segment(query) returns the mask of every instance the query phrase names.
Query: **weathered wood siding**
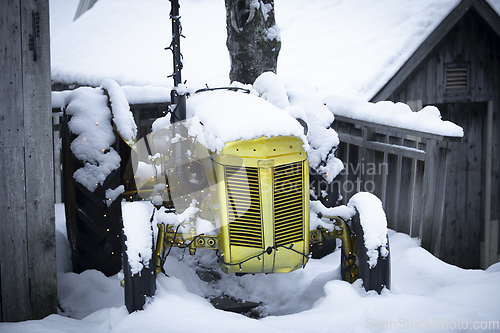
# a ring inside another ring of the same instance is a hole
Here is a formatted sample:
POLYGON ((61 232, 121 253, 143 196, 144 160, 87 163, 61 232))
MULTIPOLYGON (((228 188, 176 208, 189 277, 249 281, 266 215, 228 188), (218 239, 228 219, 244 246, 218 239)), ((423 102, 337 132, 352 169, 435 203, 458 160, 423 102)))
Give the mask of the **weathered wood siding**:
POLYGON ((422 246, 435 255, 440 256, 441 243, 443 231, 443 220, 449 147, 457 139, 445 137, 352 119, 345 117, 337 116, 333 126, 339 136, 341 142, 337 150, 337 155, 344 163, 345 169, 336 180, 345 205, 356 192, 364 191, 373 193, 381 199, 386 213, 389 228, 406 233, 421 240, 422 246))
POLYGON ((42 318, 56 311, 57 298, 56 288, 55 235, 52 147, 50 79, 49 20, 48 0, 6 0, 0 2, 0 165, 2 172, 0 179, 0 240, 0 321, 17 321, 42 318))
MULTIPOLYGON (((483 240, 486 201, 491 199, 490 220, 497 224, 500 217, 500 90, 500 38, 472 7, 445 36, 399 87, 387 99, 397 102, 422 101, 422 105, 439 105, 444 119, 454 121, 465 129, 464 141, 453 147, 449 162, 450 166, 448 182, 441 258, 453 264, 467 268, 478 268, 480 261, 480 245, 483 240), (493 109, 492 126, 491 175, 491 198, 485 198, 486 166, 487 101, 492 101, 493 109), (461 66, 467 68, 467 87, 462 89, 446 89, 446 66, 461 66)), ((500 251, 498 240, 499 235, 494 235, 497 246, 496 256, 500 251)), ((498 261, 497 256, 489 262, 498 261)), ((498 233, 498 228, 493 228, 493 232, 498 233)))

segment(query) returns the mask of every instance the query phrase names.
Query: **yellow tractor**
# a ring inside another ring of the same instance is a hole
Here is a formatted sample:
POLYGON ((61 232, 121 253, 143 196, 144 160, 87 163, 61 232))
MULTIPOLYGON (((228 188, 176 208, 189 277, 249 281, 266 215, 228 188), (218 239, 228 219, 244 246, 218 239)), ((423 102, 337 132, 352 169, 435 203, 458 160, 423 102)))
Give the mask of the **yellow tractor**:
MULTIPOLYGON (((100 88, 79 88, 67 99, 63 114, 62 137, 63 175, 68 236, 72 249, 73 268, 77 272, 92 268, 111 276, 123 269, 126 306, 130 312, 144 308, 146 297, 154 295, 156 275, 163 272, 163 265, 172 247, 182 247, 194 255, 198 249, 215 251, 221 270, 227 274, 284 273, 305 267, 313 252, 328 242, 341 241, 341 274, 343 279, 351 283, 362 277, 364 289, 380 292, 385 287, 390 288, 390 260, 385 217, 380 202, 373 195, 364 193, 344 209, 326 208, 318 201, 310 201, 310 170, 308 159, 307 125, 247 90, 232 86, 224 89, 202 89, 189 97, 180 80, 181 66, 177 66, 171 98, 171 124, 158 128, 140 140, 131 137, 120 115, 118 85, 108 82, 100 88), (129 201, 148 200, 155 206, 151 214, 163 214, 162 222, 152 226, 153 218, 141 223, 122 215, 122 198, 129 201), (310 228, 311 215, 327 222, 327 226, 310 228), (96 134, 97 127, 105 134, 96 134), (96 142, 87 149, 91 140, 96 142)), ((179 38, 178 13, 172 1, 174 45, 179 38)))

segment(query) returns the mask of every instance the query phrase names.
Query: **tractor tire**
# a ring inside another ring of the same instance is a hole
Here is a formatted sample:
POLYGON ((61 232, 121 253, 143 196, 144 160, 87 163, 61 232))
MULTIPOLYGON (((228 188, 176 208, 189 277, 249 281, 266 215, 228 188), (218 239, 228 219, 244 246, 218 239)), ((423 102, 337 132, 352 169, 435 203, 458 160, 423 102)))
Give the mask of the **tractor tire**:
POLYGON ((390 289, 390 253, 388 239, 386 248, 389 252, 386 257, 382 256, 380 247, 378 250, 378 257, 376 266, 370 268, 367 252, 365 245, 363 229, 361 225, 359 212, 356 212, 356 214, 350 221, 351 244, 353 251, 350 258, 346 258, 343 248, 341 252, 341 275, 343 280, 353 283, 356 279, 361 278, 363 282, 363 286, 366 291, 375 290, 379 295, 384 287, 390 289))
MULTIPOLYGON (((63 193, 65 206, 67 234, 72 252, 73 271, 79 273, 88 269, 96 269, 108 276, 118 273, 122 267, 121 255, 122 251, 122 238, 121 195, 108 206, 105 195, 106 189, 116 189, 121 183, 121 172, 120 168, 110 173, 102 184, 98 186, 94 192, 89 191, 86 187, 76 181, 73 176, 74 172, 85 164, 72 153, 70 146, 76 135, 70 132, 68 125, 71 117, 64 112, 61 131, 62 139, 63 193)), ((113 147, 115 151, 120 141, 118 137, 113 147)))

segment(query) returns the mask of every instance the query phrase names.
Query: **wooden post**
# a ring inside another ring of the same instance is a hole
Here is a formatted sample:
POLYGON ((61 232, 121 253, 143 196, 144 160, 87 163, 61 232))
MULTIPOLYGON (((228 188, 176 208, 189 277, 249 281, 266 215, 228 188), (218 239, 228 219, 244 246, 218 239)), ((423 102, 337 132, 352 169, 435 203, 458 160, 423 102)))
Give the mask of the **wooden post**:
POLYGON ((492 236, 496 236, 498 239, 498 230, 492 230, 491 211, 492 185, 492 174, 493 144, 493 102, 491 99, 488 103, 487 112, 486 128, 487 126, 486 140, 485 186, 484 207, 484 235, 483 246, 484 246, 482 262, 482 268, 486 268, 493 263, 496 262, 497 256, 498 244, 492 247, 491 244, 492 236), (496 235, 493 233, 496 232, 496 235))
POLYGON ((55 235, 52 130, 51 125, 49 11, 48 0, 0 0, 0 70, 2 77, 0 82, 0 166, 2 173, 0 180, 0 240, 0 321, 17 321, 42 318, 56 311, 57 299, 55 249, 55 235))
POLYGON ((430 251, 433 245, 432 242, 433 224, 436 224, 434 210, 436 198, 436 181, 438 150, 439 148, 436 140, 428 139, 426 143, 426 150, 423 190, 423 205, 422 220, 420 225, 419 236, 421 241, 422 247, 430 251))

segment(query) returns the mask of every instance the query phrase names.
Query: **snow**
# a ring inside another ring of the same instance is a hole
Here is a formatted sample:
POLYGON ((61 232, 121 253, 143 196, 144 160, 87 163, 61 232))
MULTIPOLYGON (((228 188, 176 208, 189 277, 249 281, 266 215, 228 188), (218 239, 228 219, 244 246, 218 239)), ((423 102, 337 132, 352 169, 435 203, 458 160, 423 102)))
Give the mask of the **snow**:
POLYGON ((125 93, 117 83, 110 79, 106 79, 101 83, 101 88, 106 91, 109 96, 110 106, 113 117, 113 122, 116 126, 118 132, 125 141, 132 145, 137 139, 137 128, 125 93))
MULTIPOLYGON (((191 133, 211 151, 221 152, 226 143, 237 140, 248 140, 261 137, 284 136, 290 135, 302 138, 311 167, 330 182, 343 170, 344 165, 334 154, 339 142, 338 134, 330 127, 334 120, 334 114, 342 115, 362 120, 447 136, 463 136, 463 129, 451 122, 442 120, 439 110, 431 105, 418 112, 413 112, 406 104, 387 101, 375 103, 370 103, 358 97, 335 95, 325 96, 314 87, 299 83, 289 83, 285 85, 277 75, 268 71, 258 77, 253 86, 240 86, 250 90, 250 94, 239 91, 209 91, 193 94, 187 101, 187 116, 191 119, 188 125, 191 133), (304 128, 294 118, 301 119, 307 123, 307 133, 304 137, 304 128)), ((104 80, 101 87, 106 88, 110 97, 113 120, 123 138, 133 145, 136 140, 137 129, 129 107, 127 94, 114 80, 104 80)), ((112 170, 106 164, 91 162, 78 172, 80 182, 85 183, 89 190, 95 189, 112 170)), ((92 153, 108 164, 113 160, 104 157, 113 156, 112 151, 105 155, 106 149, 86 141, 87 151, 81 157, 88 161, 92 160, 88 146, 97 150, 92 153)), ((168 126, 170 117, 166 116, 156 121, 153 126, 155 130, 168 126)), ((57 92, 53 100, 60 100, 64 96, 73 96, 66 93, 57 92)), ((94 119, 95 110, 85 116, 88 124, 94 119)), ((140 91, 147 95, 150 89, 143 86, 140 91)), ((109 113, 102 104, 101 114, 109 113)), ((187 89, 183 84, 180 88, 183 92, 187 89)), ((79 107, 87 107, 86 103, 82 102, 79 107)), ((78 116, 85 120, 82 111, 78 116)), ((94 140, 100 140, 98 135, 94 140)))
POLYGON ((262 74, 256 79, 252 88, 264 99, 287 112, 288 114, 297 119, 301 119, 306 122, 308 127, 307 140, 309 144, 307 148, 309 164, 312 168, 316 170, 330 183, 343 168, 343 164, 339 159, 335 157, 334 153, 339 143, 338 135, 330 126, 334 120, 334 116, 325 105, 323 100, 324 96, 313 87, 300 83, 291 84, 285 85, 277 75, 271 72, 267 72, 262 74), (320 165, 321 161, 326 161, 326 165, 320 165))
POLYGON ((287 94, 286 89, 281 81, 278 76, 271 72, 265 72, 258 77, 253 84, 253 88, 258 92, 259 96, 266 100, 272 104, 282 109, 286 109, 289 105, 290 106, 287 94))
MULTIPOLYGON (((122 85, 165 87, 169 90, 172 85, 172 79, 167 77, 172 73, 172 62, 171 53, 164 49, 171 43, 171 24, 169 18, 170 2, 161 0, 99 0, 93 7, 64 29, 60 31, 52 31, 51 46, 51 62, 52 80, 57 82, 99 86, 104 79, 111 78, 122 85)), ((181 48, 184 66, 183 75, 190 86, 198 88, 204 87, 206 83, 219 86, 228 84, 229 58, 226 47, 225 7, 223 2, 191 0, 181 2, 181 19, 183 36, 189 37, 182 40, 181 48), (211 28, 199 29, 206 24, 211 28), (203 67, 203 73, 198 72, 203 67)), ((53 0, 50 5, 58 6, 62 0, 53 0)))
POLYGON ((100 185, 102 185, 108 175, 113 171, 119 168, 121 160, 119 154, 111 147, 115 141, 115 137, 111 123, 111 113, 107 105, 108 100, 100 88, 82 87, 68 94, 65 100, 67 114, 71 116, 68 126, 70 132, 77 136, 71 143, 70 148, 74 156, 84 163, 84 166, 76 170, 73 175, 76 181, 80 183, 92 192, 100 185))
MULTIPOLYGON (((137 128, 125 94, 119 85, 111 79, 103 80, 100 88, 81 87, 71 92, 54 93, 56 102, 60 102, 64 96, 62 107, 66 106, 66 112, 71 118, 68 123, 68 129, 78 137, 72 141, 70 146, 73 155, 85 164, 73 173, 74 178, 92 192, 100 185, 102 185, 108 175, 119 167, 121 158, 112 146, 116 140, 113 128, 114 123, 119 134, 132 147, 137 139, 137 128), (108 107, 108 95, 110 103, 108 107)), ((110 193, 112 200, 116 199, 115 195, 110 193)), ((55 103, 53 98, 53 108, 55 103)))
POLYGON ((106 189, 105 194, 105 198, 108 200, 106 201, 108 208, 123 192, 124 194, 125 189, 123 185, 119 185, 116 189, 106 189))
MULTIPOLYGON (((402 65, 431 32, 457 4, 459 0, 441 0, 404 1, 390 0, 372 2, 367 0, 335 1, 316 0, 308 2, 307 10, 297 10, 303 6, 299 0, 275 2, 277 29, 281 30, 282 46, 278 63, 279 79, 290 95, 290 86, 301 87, 310 85, 334 113, 441 135, 462 136, 460 127, 440 120, 435 109, 425 109, 415 115, 410 115, 407 107, 401 104, 391 105, 387 103, 361 104, 372 97, 402 65)), ((158 0, 133 1, 101 0, 72 24, 67 24, 63 15, 53 15, 54 27, 52 34, 52 79, 59 82, 87 84, 97 86, 105 79, 112 78, 122 86, 130 103, 153 103, 170 101, 169 92, 173 81, 167 77, 171 69, 171 55, 163 49, 169 43, 170 27, 164 14, 169 12, 168 3, 158 0)), ((181 6, 184 39, 182 45, 185 78, 190 92, 205 85, 218 86, 228 84, 229 60, 225 43, 225 9, 223 4, 214 4, 207 0, 183 0, 181 6), (211 50, 207 54, 198 50, 211 50)), ((338 173, 341 165, 338 161, 332 160, 321 172, 328 178, 338 173)), ((317 147, 318 154, 309 157, 314 167, 328 154, 317 147)), ((309 142, 317 146, 322 134, 314 130, 309 142)), ((62 13, 64 7, 56 0, 51 10, 62 13)), ((255 0, 254 7, 262 7, 265 13, 268 8, 255 0)), ((500 8, 498 0, 490 0, 493 7, 500 8)), ((330 144, 335 142, 334 134, 330 134, 330 144)), ((283 109, 283 105, 269 101, 283 109)))
POLYGON ((187 117, 197 117, 203 126, 204 141, 208 150, 221 152, 227 142, 238 140, 249 140, 260 137, 283 136, 294 136, 302 139, 306 147, 308 142, 304 135, 302 126, 284 111, 256 96, 242 92, 224 91, 210 91, 196 94, 187 100, 187 117))
POLYGON ((358 97, 344 96, 333 94, 326 98, 326 105, 334 114, 374 123, 392 126, 429 133, 454 137, 463 137, 464 133, 461 127, 449 121, 443 121, 439 110, 434 106, 427 106, 417 112, 413 112, 407 104, 401 103, 394 103, 390 101, 383 101, 375 103, 370 103, 358 97))
MULTIPOLYGON (((500 332, 500 326, 485 330, 488 325, 499 325, 500 262, 485 270, 466 270, 444 263, 419 246, 418 241, 404 234, 389 231, 391 248, 392 274, 392 289, 383 291, 381 295, 365 291, 359 282, 352 284, 340 280, 340 251, 318 260, 312 258, 304 269, 285 274, 261 274, 238 277, 221 273, 212 250, 199 250, 195 256, 183 256, 182 250, 174 248, 164 267, 170 277, 159 275, 157 279, 158 291, 143 311, 128 314, 123 302, 123 292, 117 275, 108 278, 98 271, 88 271, 78 274, 69 272, 68 244, 64 234, 64 210, 62 204, 56 204, 56 214, 59 305, 63 311, 40 320, 15 323, 0 323, 0 332, 18 332, 43 333, 48 332, 97 333, 181 331, 188 332, 206 331, 211 332, 361 332, 395 332, 402 331, 435 332, 467 331, 500 332), (249 301, 262 302, 259 311, 265 316, 257 320, 240 315, 215 309, 205 298, 223 293, 249 301), (203 282, 196 273, 201 266, 221 274, 221 279, 213 282, 203 282)), ((150 214, 143 215, 149 221, 150 214)))
POLYGON ((360 96, 367 100, 372 98, 397 71, 445 17, 459 2, 458 0, 444 0, 439 1, 427 0, 416 1, 406 0, 385 0, 376 2, 363 0, 323 1, 308 1, 307 9, 303 7, 300 0, 275 1, 276 20, 282 31, 282 46, 278 63, 278 72, 284 79, 297 78, 318 85, 321 91, 333 93, 350 94, 360 96))
POLYGON ((170 102, 170 89, 163 87, 155 87, 150 85, 141 87, 135 86, 126 85, 121 87, 125 93, 127 100, 131 104, 135 104, 158 103, 163 103, 170 102))
POLYGON ((261 1, 263 0, 259 0, 260 4, 260 7, 263 15, 264 21, 268 21, 267 20, 269 16, 269 13, 273 8, 272 4, 268 3, 269 4, 265 4, 261 1))
POLYGON ((137 274, 142 270, 143 266, 148 267, 150 259, 152 258, 152 249, 151 244, 153 237, 153 232, 152 225, 150 221, 154 208, 148 201, 138 201, 124 205, 122 209, 124 233, 127 237, 125 242, 127 249, 126 251, 130 268, 132 274, 137 274))
POLYGON ((383 257, 386 257, 389 253, 387 249, 387 240, 386 236, 388 231, 386 216, 381 201, 373 194, 366 192, 359 192, 352 196, 347 204, 330 208, 324 207, 320 201, 310 201, 311 218, 310 229, 313 230, 320 226, 332 232, 334 228, 332 223, 325 222, 317 216, 320 214, 326 217, 337 216, 346 221, 355 216, 356 212, 359 212, 361 226, 363 230, 365 244, 370 268, 376 267, 379 254, 379 249, 383 257))
POLYGON ((80 0, 51 0, 49 5, 50 27, 51 35, 57 34, 57 33, 66 29, 72 23, 78 7, 80 0))
POLYGON ((387 222, 385 213, 381 201, 373 194, 366 192, 359 192, 351 197, 347 205, 349 207, 355 208, 358 212, 360 221, 363 231, 363 237, 369 260, 368 262, 371 269, 376 266, 379 254, 379 248, 382 256, 386 258, 388 254, 387 245, 387 222))
MULTIPOLYGON (((297 80, 313 84, 326 93, 354 94, 368 100, 391 78, 425 39, 457 4, 459 0, 386 0, 374 2, 369 0, 320 0, 308 1, 305 7, 302 0, 275 0, 276 21, 282 41, 278 64, 278 73, 284 81, 297 80)), ((172 80, 166 77, 172 72, 171 54, 163 49, 170 44, 171 28, 168 20, 169 2, 158 0, 100 0, 90 10, 61 31, 55 32, 51 41, 52 79, 57 82, 84 84, 98 86, 105 78, 112 78, 122 85, 172 87, 172 80)), ((181 47, 184 58, 183 78, 188 80, 187 84, 195 89, 203 87, 207 83, 213 86, 227 85, 230 64, 226 44, 226 24, 224 3, 205 0, 182 0, 180 11, 184 38, 181 47)))
POLYGON ((173 225, 175 230, 179 233, 189 234, 191 227, 195 227, 195 234, 198 235, 204 234, 207 235, 217 235, 215 227, 213 223, 207 220, 201 218, 196 214, 199 212, 199 208, 195 206, 198 204, 194 198, 191 203, 184 211, 177 214, 168 213, 164 208, 160 208, 158 214, 156 214, 154 223, 163 223, 166 225, 173 225))
MULTIPOLYGON (((356 213, 355 208, 351 206, 341 205, 334 207, 328 208, 323 205, 320 201, 311 201, 310 206, 311 216, 314 216, 317 220, 317 214, 319 213, 323 216, 337 216, 341 218, 346 221, 353 217, 356 213)), ((314 222, 317 223, 324 228, 328 229, 329 231, 333 231, 333 227, 331 223, 326 224, 319 222, 314 222)), ((310 230, 314 230, 318 227, 311 222, 310 230)))

